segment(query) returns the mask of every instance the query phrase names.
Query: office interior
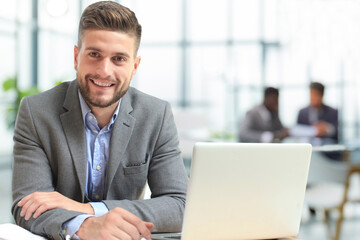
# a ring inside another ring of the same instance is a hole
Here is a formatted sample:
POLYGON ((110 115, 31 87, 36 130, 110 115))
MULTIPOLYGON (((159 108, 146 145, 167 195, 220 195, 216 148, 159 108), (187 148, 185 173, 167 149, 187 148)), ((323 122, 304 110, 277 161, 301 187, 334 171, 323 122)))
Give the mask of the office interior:
MULTIPOLYGON (((192 145, 198 141, 217 141, 236 142, 239 125, 249 109, 262 102, 264 87, 271 86, 279 88, 279 115, 284 125, 290 128, 296 125, 298 111, 309 104, 309 84, 313 81, 320 81, 326 86, 324 102, 339 110, 339 142, 356 150, 360 137, 360 80, 360 31, 358 27, 360 20, 360 0, 170 0, 117 0, 135 12, 143 29, 142 42, 138 53, 142 58, 138 72, 132 82, 132 86, 171 103, 179 133, 180 145, 186 167, 190 169, 192 145)), ((0 131, 2 138, 0 146, 0 223, 11 222, 11 175, 13 120, 11 109, 15 107, 18 93, 28 94, 49 89, 60 82, 74 80, 76 75, 73 62, 73 49, 77 42, 77 26, 82 10, 95 1, 87 0, 0 0, 0 50, 2 54, 0 77, 0 131), (16 88, 8 89, 12 78, 17 80, 16 88)), ((320 210, 312 214, 305 211, 301 224, 299 237, 305 239, 330 239, 335 230, 339 213, 336 209, 329 214, 330 227, 324 223, 325 214, 320 210)), ((360 205, 349 201, 345 206, 340 239, 354 239, 360 234, 360 205)), ((349 192, 360 195, 360 179, 355 173, 350 180, 349 192)), ((335 176, 348 163, 330 163, 329 167, 335 176)), ((355 151, 349 154, 351 161, 359 160, 355 151)), ((344 193, 340 190, 336 192, 341 199, 344 193)), ((324 183, 333 183, 330 176, 324 183)), ((341 187, 345 186, 345 181, 340 181, 341 187)))

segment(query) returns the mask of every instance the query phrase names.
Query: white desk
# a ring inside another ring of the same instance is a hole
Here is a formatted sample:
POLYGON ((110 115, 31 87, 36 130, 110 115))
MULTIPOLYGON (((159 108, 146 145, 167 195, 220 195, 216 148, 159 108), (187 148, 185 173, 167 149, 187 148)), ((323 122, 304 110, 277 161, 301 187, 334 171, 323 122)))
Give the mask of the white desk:
POLYGON ((46 239, 40 236, 34 234, 30 232, 25 229, 18 226, 14 224, 8 223, 4 224, 0 224, 0 240, 16 240, 20 239, 29 240, 46 240, 46 239))

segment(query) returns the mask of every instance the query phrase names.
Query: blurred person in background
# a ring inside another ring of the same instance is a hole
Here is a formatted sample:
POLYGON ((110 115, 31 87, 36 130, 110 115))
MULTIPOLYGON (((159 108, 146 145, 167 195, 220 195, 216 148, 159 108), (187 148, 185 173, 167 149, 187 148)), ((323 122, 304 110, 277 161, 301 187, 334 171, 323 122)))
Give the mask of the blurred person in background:
POLYGON ((304 125, 313 126, 315 129, 314 137, 319 140, 319 145, 328 144, 333 144, 338 142, 338 111, 335 109, 323 103, 323 99, 325 91, 325 87, 322 83, 316 82, 312 82, 310 85, 310 105, 300 110, 298 116, 297 120, 297 124, 304 125))
POLYGON ((240 125, 239 134, 238 139, 239 137, 240 142, 259 142, 266 143, 278 141, 282 140, 288 136, 288 129, 284 127, 279 117, 278 111, 279 99, 279 89, 271 87, 267 87, 264 92, 264 98, 263 103, 255 107, 247 112, 245 118, 240 125))

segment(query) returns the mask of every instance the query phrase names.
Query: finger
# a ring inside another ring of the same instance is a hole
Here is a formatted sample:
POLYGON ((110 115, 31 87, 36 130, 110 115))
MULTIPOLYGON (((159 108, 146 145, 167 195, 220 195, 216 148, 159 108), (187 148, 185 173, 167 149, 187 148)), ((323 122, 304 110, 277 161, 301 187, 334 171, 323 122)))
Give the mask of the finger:
POLYGON ((32 205, 34 201, 39 201, 39 198, 41 198, 43 193, 38 192, 34 192, 34 193, 28 195, 21 200, 18 204, 18 206, 22 207, 22 211, 23 215, 25 215, 24 213, 27 211, 28 207, 32 205))
MULTIPOLYGON (((117 232, 112 234, 113 237, 115 237, 110 239, 129 239, 129 237, 132 239, 136 239, 136 240, 140 239, 140 237, 136 238, 133 238, 125 232, 123 231, 117 231, 117 232)), ((106 239, 108 239, 107 237, 106 239)))
MULTIPOLYGON (((103 238, 101 239, 128 239, 135 240, 133 239, 139 240, 141 236, 136 227, 132 225, 116 213, 110 212, 110 215, 107 217, 105 225, 101 228, 100 232, 99 232, 103 238)), ((91 220, 91 217, 88 219, 91 220)), ((86 238, 85 236, 84 239, 86 238)))
POLYGON ((25 216, 28 210, 28 209, 33 203, 32 199, 25 200, 27 201, 23 204, 20 214, 20 216, 23 217, 25 216))
POLYGON ((151 235, 150 231, 147 227, 144 221, 141 220, 141 219, 129 212, 125 211, 125 213, 123 216, 124 220, 128 221, 130 223, 137 228, 138 232, 145 238, 147 239, 151 239, 151 235))
POLYGON ((37 218, 39 216, 43 213, 49 210, 56 208, 56 203, 53 202, 46 199, 42 199, 41 201, 35 202, 34 203, 32 206, 33 207, 32 211, 33 215, 33 218, 37 218))
MULTIPOLYGON (((131 239, 140 239, 140 234, 137 228, 137 227, 126 221, 122 221, 124 222, 119 222, 118 228, 123 232, 127 234, 127 235, 131 237, 131 239)), ((122 237, 121 239, 123 239, 122 237)))
POLYGON ((18 206, 21 207, 25 205, 29 199, 31 199, 33 194, 30 194, 26 196, 18 202, 18 206))
POLYGON ((154 228, 154 224, 151 222, 144 222, 147 228, 150 230, 153 228, 154 228))
POLYGON ((25 199, 21 199, 18 203, 17 205, 20 207, 22 207, 26 202, 26 200, 25 199))
POLYGON ((24 214, 25 216, 25 220, 29 220, 34 213, 41 207, 42 207, 39 211, 39 213, 41 213, 45 211, 49 208, 46 202, 47 201, 41 198, 44 196, 39 196, 39 194, 36 195, 38 196, 34 196, 30 199, 27 202, 23 207, 24 214))
POLYGON ((39 216, 46 211, 53 208, 49 207, 51 206, 40 205, 36 210, 34 214, 33 213, 33 218, 35 218, 35 219, 39 216))
POLYGON ((34 203, 31 205, 30 205, 26 211, 25 215, 24 219, 25 217, 25 220, 29 220, 33 214, 39 206, 40 205, 38 205, 34 203))

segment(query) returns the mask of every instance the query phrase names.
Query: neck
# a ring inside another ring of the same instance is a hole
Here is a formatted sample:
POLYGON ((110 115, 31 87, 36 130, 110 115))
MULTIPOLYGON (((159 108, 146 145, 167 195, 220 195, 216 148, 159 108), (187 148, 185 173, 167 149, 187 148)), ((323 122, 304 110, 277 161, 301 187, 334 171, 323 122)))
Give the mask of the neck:
POLYGON ((100 128, 101 129, 109 123, 116 109, 119 102, 119 101, 106 108, 94 107, 95 106, 90 107, 92 112, 95 116, 97 120, 98 124, 100 128))
POLYGON ((319 110, 321 107, 322 109, 323 104, 319 104, 321 105, 312 105, 312 108, 319 110))

